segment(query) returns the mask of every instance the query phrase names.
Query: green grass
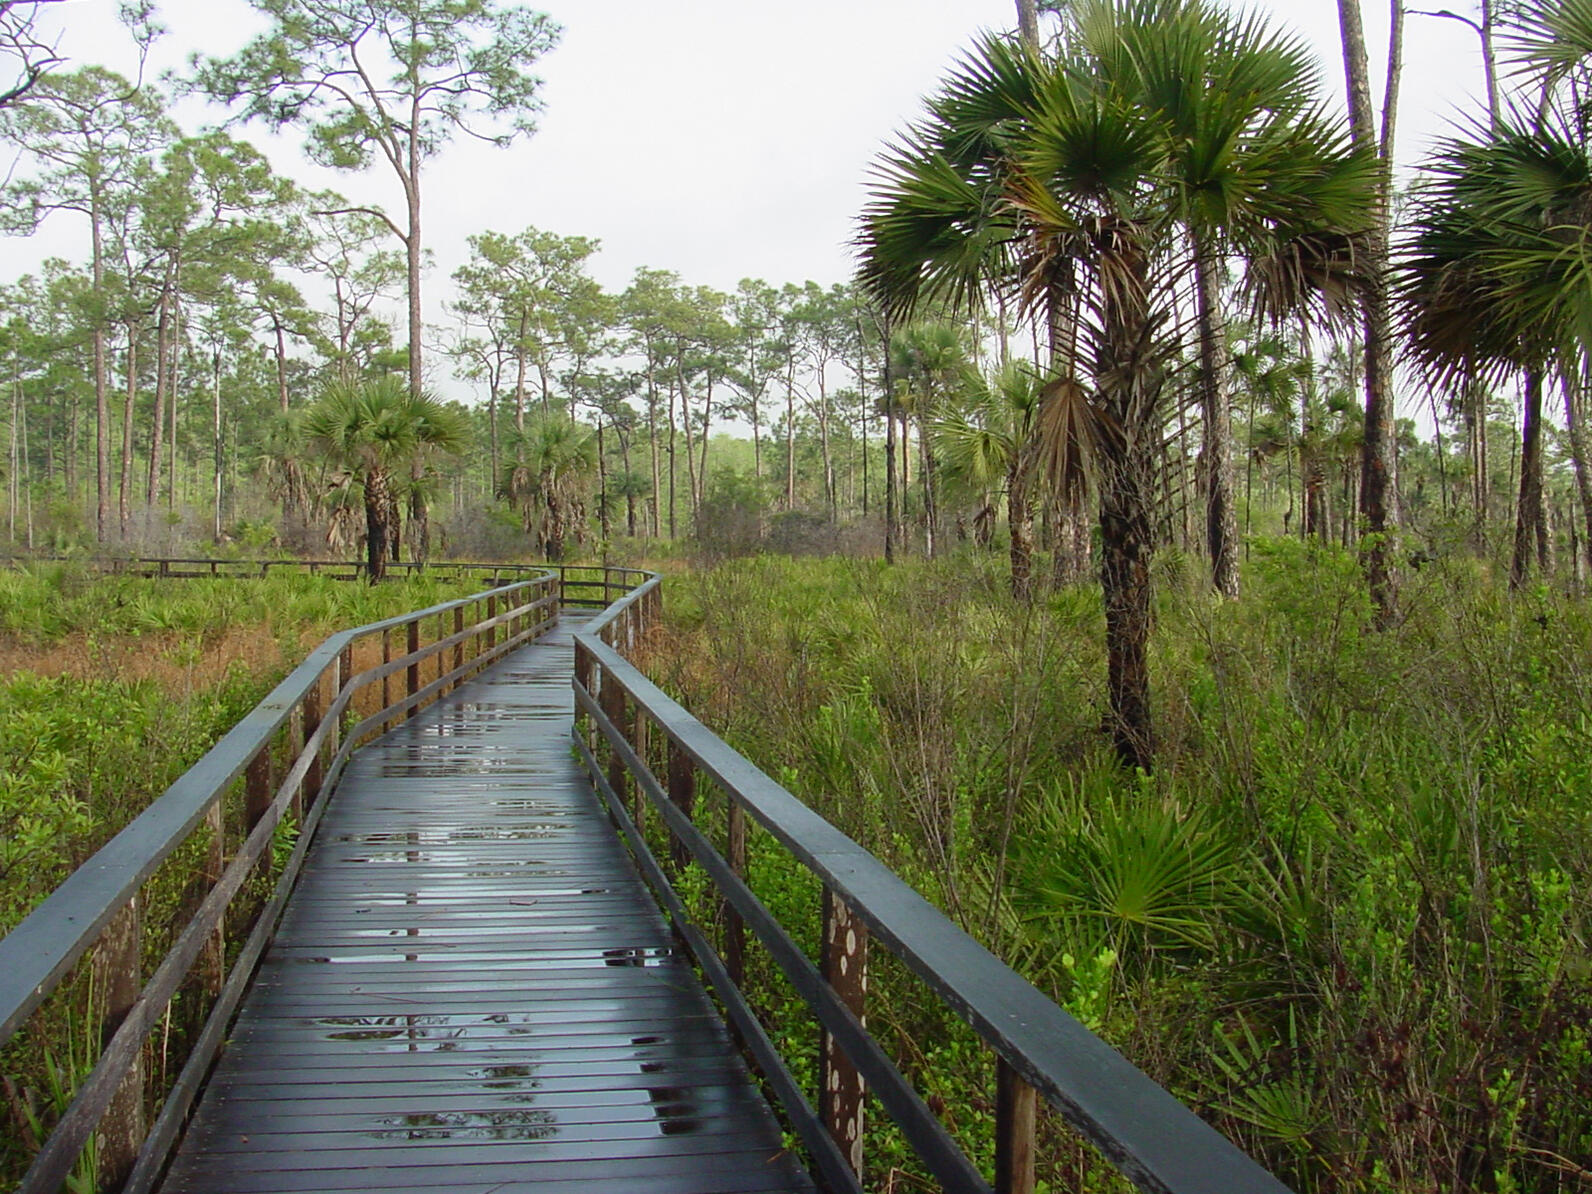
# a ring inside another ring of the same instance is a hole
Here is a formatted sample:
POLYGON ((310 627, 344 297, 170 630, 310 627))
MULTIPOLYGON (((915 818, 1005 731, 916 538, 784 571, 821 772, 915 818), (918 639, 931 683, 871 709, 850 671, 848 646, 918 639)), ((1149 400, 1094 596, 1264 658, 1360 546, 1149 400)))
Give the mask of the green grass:
MULTIPOLYGON (((753 558, 673 583, 667 599, 677 650, 656 652, 654 670, 700 716, 1247 1148, 1301 1192, 1574 1189, 1592 1149, 1592 614, 1584 603, 1542 590, 1510 599, 1470 562, 1439 563, 1407 575, 1402 623, 1376 634, 1354 557, 1293 542, 1254 542, 1241 601, 1223 604, 1203 591, 1195 562, 1161 560, 1152 671, 1161 756, 1154 776, 1124 775, 1110 753, 1098 590, 1051 594, 1028 610, 1010 602, 998 560, 970 554, 932 565, 753 558)), ((940 1023, 884 978, 874 985, 874 1007, 916 1041, 945 1039, 940 1023)), ((1103 1190, 1101 1173, 1058 1134, 1048 1142, 1049 1181, 1103 1190)), ((978 1067, 967 1065, 967 1105, 985 1097, 978 1067)))

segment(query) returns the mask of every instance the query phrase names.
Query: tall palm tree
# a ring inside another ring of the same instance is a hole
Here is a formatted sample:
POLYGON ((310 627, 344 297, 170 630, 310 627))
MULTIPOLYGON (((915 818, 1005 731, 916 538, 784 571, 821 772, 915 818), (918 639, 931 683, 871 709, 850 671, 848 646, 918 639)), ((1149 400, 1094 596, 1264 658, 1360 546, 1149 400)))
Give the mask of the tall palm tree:
POLYGON ((527 418, 524 432, 515 431, 510 442, 517 461, 500 485, 500 495, 522 512, 526 531, 534 536, 547 561, 556 562, 563 558, 569 538, 583 534, 586 488, 598 465, 593 429, 572 421, 561 411, 542 411, 527 418))
POLYGON ((398 505, 394 492, 394 476, 406 476, 417 458, 426 453, 458 453, 465 447, 463 422, 433 397, 412 393, 403 379, 392 375, 348 383, 334 382, 314 405, 304 411, 303 430, 308 442, 361 487, 366 518, 366 548, 369 580, 382 580, 399 527, 398 505))
POLYGON ((1504 112, 1494 124, 1442 142, 1427 164, 1428 183, 1417 192, 1400 289, 1401 310, 1408 332, 1410 353, 1438 380, 1455 388, 1519 377, 1524 387, 1520 489, 1510 584, 1518 589, 1535 566, 1546 569, 1550 556, 1543 488, 1542 439, 1543 397, 1546 380, 1557 370, 1572 395, 1592 340, 1592 160, 1577 112, 1551 102, 1535 112, 1504 112))
MULTIPOLYGON (((892 317, 904 317, 928 299, 971 307, 993 289, 1015 290, 1022 310, 1048 326, 1052 349, 1044 419, 1055 472, 1090 458, 1100 495, 1101 577, 1107 617, 1108 679, 1115 746, 1123 762, 1149 768, 1155 752, 1148 677, 1153 500, 1163 388, 1182 346, 1175 314, 1188 272, 1186 194, 1176 183, 1176 128, 1144 94, 1139 73, 1102 65, 1107 49, 1123 43, 1179 47, 1193 11, 1204 21, 1217 21, 1215 7, 1201 0, 1088 0, 1071 7, 1059 57, 1050 58, 994 38, 984 41, 948 80, 923 122, 902 138, 885 163, 860 236, 863 283, 892 317)), ((1362 180, 1332 140, 1290 147, 1317 156, 1316 179, 1344 193, 1340 202, 1304 201, 1309 172, 1292 163, 1275 165, 1294 179, 1252 224, 1268 231, 1269 257, 1256 289, 1275 308, 1318 289, 1370 198, 1362 180)), ((1183 86, 1204 87, 1209 81, 1202 70, 1183 79, 1183 86)), ((1241 136, 1223 150, 1242 157, 1250 146, 1241 136)), ((1271 159, 1263 153, 1245 166, 1263 172, 1271 159)))
POLYGON ((1270 260, 1290 246, 1330 253, 1337 247, 1314 238, 1292 243, 1300 229, 1351 228, 1362 218, 1370 163, 1349 153, 1341 122, 1322 107, 1314 54, 1299 36, 1270 31, 1258 14, 1236 14, 1193 3, 1140 7, 1155 19, 1108 20, 1103 9, 1078 24, 1084 50, 1123 92, 1140 94, 1160 125, 1174 216, 1186 236, 1193 284, 1199 360, 1198 385, 1203 413, 1203 450, 1208 466, 1206 538, 1215 589, 1232 598, 1239 594, 1237 515, 1229 391, 1232 363, 1221 291, 1228 262, 1235 258, 1270 260))

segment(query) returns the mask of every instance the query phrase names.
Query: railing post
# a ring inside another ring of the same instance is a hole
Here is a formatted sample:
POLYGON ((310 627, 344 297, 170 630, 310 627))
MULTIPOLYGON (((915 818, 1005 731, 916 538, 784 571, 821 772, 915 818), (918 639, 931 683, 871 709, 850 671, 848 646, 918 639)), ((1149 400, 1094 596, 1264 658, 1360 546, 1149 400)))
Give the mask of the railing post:
MULTIPOLYGON (((334 704, 353 674, 353 649, 351 643, 340 651, 334 667, 329 704, 334 704)), ((340 716, 334 720, 328 738, 331 754, 335 755, 341 744, 341 732, 342 718, 340 716)))
MULTIPOLYGON (((225 915, 218 922, 204 953, 200 967, 201 979, 206 995, 212 1000, 220 996, 225 980, 225 915)), ((206 852, 205 877, 207 888, 213 888, 221 879, 226 866, 224 817, 222 802, 218 798, 206 812, 206 822, 211 836, 206 852)), ((251 762, 248 774, 252 775, 254 766, 251 762)), ((268 748, 260 753, 268 758, 268 748)))
MULTIPOLYGON (((744 975, 745 940, 745 924, 739 912, 726 899, 721 901, 721 917, 725 964, 730 977, 737 987, 742 986, 744 975)), ((744 809, 733 797, 727 795, 726 860, 734 874, 744 882, 746 875, 746 856, 747 852, 746 821, 744 809)))
MULTIPOLYGON (((575 644, 573 669, 575 682, 588 696, 592 695, 594 668, 594 661, 589 649, 577 640, 575 644)), ((590 750, 595 747, 589 714, 577 704, 575 714, 575 726, 590 750)))
MULTIPOLYGON (((318 676, 306 693, 303 702, 302 724, 303 744, 308 743, 320 725, 323 710, 322 697, 322 676, 318 676)), ((298 803, 300 812, 315 801, 322 781, 322 752, 318 747, 314 752, 306 772, 303 786, 298 803)))
MULTIPOLYGON (((392 657, 392 645, 391 632, 390 628, 382 631, 381 637, 383 666, 391 663, 392 657)), ((382 679, 382 705, 384 711, 392 705, 390 690, 390 676, 384 672, 382 679)), ((383 729, 387 723, 383 722, 383 729)))
MULTIPOLYGON (((464 647, 463 634, 465 622, 464 605, 455 606, 453 613, 453 633, 458 639, 452 650, 452 662, 451 671, 458 672, 464 665, 464 647)), ((450 691, 456 689, 463 680, 456 678, 450 687, 450 691)))
MULTIPOLYGON (((140 907, 141 893, 135 893, 126 906, 106 925, 95 948, 93 964, 93 984, 103 1000, 104 1013, 101 1025, 101 1047, 108 1045, 141 991, 142 928, 140 907)), ((95 1131, 99 1140, 98 1185, 101 1190, 119 1189, 131 1169, 147 1131, 144 1109, 144 1066, 140 1049, 95 1131)))
POLYGON ((1033 1194, 1036 1186, 1035 1147, 1035 1131, 1038 1093, 1002 1058, 998 1058, 996 1136, 996 1194, 1033 1194))
MULTIPOLYGON (((631 736, 631 744, 635 753, 644 766, 648 766, 648 753, 649 721, 638 704, 634 710, 630 724, 631 736)), ((639 832, 644 838, 646 829, 647 797, 639 780, 632 789, 632 818, 639 832)))
MULTIPOLYGON (((604 673, 603 683, 599 696, 599 704, 605 717, 612 723, 618 736, 622 738, 627 737, 627 705, 626 694, 612 673, 604 673)), ((622 801, 627 794, 629 775, 623 759, 613 744, 608 743, 608 780, 617 797, 622 801)))
MULTIPOLYGON (((670 802, 689 819, 693 816, 697 784, 697 775, 694 761, 671 737, 667 747, 667 788, 670 802)), ((677 870, 683 870, 691 861, 690 853, 683 841, 671 831, 670 836, 670 854, 677 870)))
MULTIPOLYGON (((487 597, 487 621, 493 621, 497 616, 498 600, 495 592, 487 597)), ((497 626, 492 626, 487 631, 487 649, 490 650, 495 647, 497 640, 497 626)), ((494 573, 494 586, 496 583, 496 577, 494 573)))
MULTIPOLYGON (((852 1062, 828 1031, 821 1034, 819 1071, 822 1122, 860 1179, 863 1173, 863 1152, 864 1082, 852 1062)), ((844 900, 826 887, 823 894, 822 975, 833 991, 861 1022, 865 1014, 868 935, 866 925, 855 916, 844 900)))
MULTIPOLYGON (((407 696, 412 697, 421 689, 420 672, 420 662, 412 658, 407 669, 407 696)), ((412 619, 407 625, 407 651, 412 656, 419 650, 420 628, 418 619, 412 619)), ((419 712, 418 705, 409 709, 407 716, 412 719, 419 712)))

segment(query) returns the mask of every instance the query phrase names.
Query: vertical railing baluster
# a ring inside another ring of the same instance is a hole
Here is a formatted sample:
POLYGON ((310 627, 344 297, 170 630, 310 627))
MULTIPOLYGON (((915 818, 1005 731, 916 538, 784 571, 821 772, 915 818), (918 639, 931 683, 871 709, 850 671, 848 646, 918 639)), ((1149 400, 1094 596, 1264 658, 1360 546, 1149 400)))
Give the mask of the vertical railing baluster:
MULTIPOLYGON (((487 620, 492 622, 497 616, 498 600, 495 593, 487 598, 487 620)), ((486 631, 486 646, 489 651, 495 647, 497 640, 497 627, 493 626, 486 631)))
MULTIPOLYGON (((331 687, 331 703, 335 703, 353 675, 353 648, 351 643, 339 651, 331 687)), ((343 718, 341 713, 334 722, 329 735, 330 751, 334 756, 341 744, 341 730, 343 718)))
MULTIPOLYGON (((863 1130, 865 1085, 854 1064, 827 1030, 821 1033, 819 1069, 821 1116, 828 1131, 860 1179, 863 1174, 863 1130)), ((826 983, 861 1022, 865 1015, 868 935, 866 925, 854 914, 845 901, 826 887, 823 894, 823 917, 821 970, 826 983)))
MULTIPOLYGON (((573 670, 575 682, 580 690, 591 696, 593 687, 594 661, 589 649, 577 640, 575 646, 573 670)), ((595 744, 591 728, 591 720, 589 714, 577 704, 574 719, 577 732, 590 750, 594 748, 595 744)))
MULTIPOLYGON (((634 710, 630 724, 631 743, 637 757, 644 767, 648 765, 649 721, 638 703, 634 710)), ((632 789, 632 818, 640 834, 645 838, 647 818, 647 798, 639 779, 632 789)))
MULTIPOLYGON (((226 865, 224 814, 222 800, 216 799, 207 810, 205 819, 210 836, 206 849, 204 876, 207 891, 220 881, 226 865)), ((225 932, 226 918, 223 914, 205 948, 199 966, 202 988, 210 1001, 220 996, 225 977, 225 932)))
POLYGON ((996 1194, 1033 1194, 1036 1187, 1035 1140, 1037 1092, 1001 1057, 998 1061, 996 1125, 996 1194))
MULTIPOLYGON (((604 715, 613 726, 618 737, 627 738, 627 702, 625 693, 612 672, 605 672, 599 696, 599 704, 604 715)), ((617 797, 622 801, 626 798, 629 779, 628 770, 618 750, 610 743, 608 747, 608 780, 617 797)))
MULTIPOLYGON (((95 948, 93 958, 93 988, 102 1000, 101 1047, 107 1046, 138 997, 142 987, 142 940, 141 893, 136 893, 105 927, 95 948)), ((101 1190, 118 1189, 131 1169, 147 1131, 144 1103, 144 1067, 142 1050, 137 1052, 95 1133, 98 1140, 98 1185, 101 1190)))
MULTIPOLYGON (((383 630, 381 636, 383 665, 391 664, 392 656, 392 641, 390 628, 383 630)), ((389 709, 392 703, 391 698, 390 676, 384 672, 382 680, 382 706, 383 710, 389 709)), ((384 721, 381 728, 385 729, 387 723, 384 721)))
MULTIPOLYGON (((420 639, 420 620, 416 618, 409 621, 407 625, 407 651, 411 657, 407 670, 407 695, 412 698, 421 688, 419 660, 412 657, 419 651, 420 639)), ((407 713, 411 719, 419 713, 418 706, 412 706, 407 713)))
MULTIPOLYGON (((303 700, 302 728, 304 744, 308 743, 320 725, 323 709, 321 692, 323 676, 318 676, 308 689, 303 700)), ((303 788, 300 794, 300 803, 305 806, 314 804, 322 781, 321 749, 317 747, 306 771, 303 788)))
MULTIPOLYGON (((732 980, 738 988, 742 985, 744 976, 745 940, 745 926, 741 914, 725 899, 721 904, 725 965, 732 980)), ((733 873, 744 882, 746 875, 747 852, 746 819, 744 809, 732 796, 726 794, 726 860, 733 873)))
MULTIPOLYGON (((670 802, 689 819, 693 814, 696 795, 697 777, 695 762, 671 737, 667 747, 667 788, 670 802)), ((670 854, 677 871, 684 869, 691 860, 689 851, 682 840, 671 831, 669 835, 670 841, 670 854)))
MULTIPOLYGON (((462 668, 464 663, 464 644, 463 635, 465 624, 465 612, 463 604, 455 607, 453 611, 453 633, 457 640, 452 650, 451 670, 457 674, 462 668)), ((457 677, 450 687, 450 691, 457 688, 462 679, 457 677)))

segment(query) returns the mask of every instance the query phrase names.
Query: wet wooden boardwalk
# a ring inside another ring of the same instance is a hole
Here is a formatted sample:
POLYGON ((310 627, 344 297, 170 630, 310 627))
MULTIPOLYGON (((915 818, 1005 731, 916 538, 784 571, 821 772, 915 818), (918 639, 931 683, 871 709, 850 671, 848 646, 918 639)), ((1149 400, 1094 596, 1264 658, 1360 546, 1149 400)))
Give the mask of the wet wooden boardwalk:
POLYGON ((811 1183, 781 1147, 779 1131, 689 966, 674 953, 666 927, 570 753, 570 622, 559 633, 510 657, 357 755, 328 807, 294 897, 162 1189, 173 1194, 258 1194, 345 1190, 489 1194, 645 1191, 649 1194, 811 1190, 811 1183))

